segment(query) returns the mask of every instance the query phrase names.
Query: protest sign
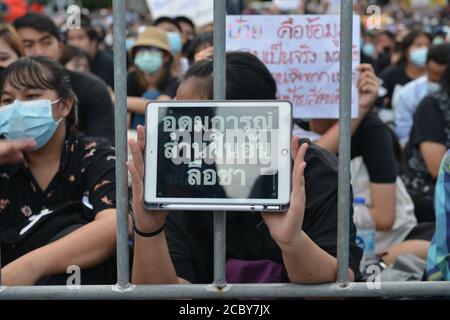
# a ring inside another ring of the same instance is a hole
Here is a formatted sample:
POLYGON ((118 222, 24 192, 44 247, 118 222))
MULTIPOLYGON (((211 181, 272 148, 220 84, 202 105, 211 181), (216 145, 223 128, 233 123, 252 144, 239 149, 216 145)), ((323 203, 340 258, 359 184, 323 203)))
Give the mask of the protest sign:
MULTIPOLYGON (((279 99, 290 101, 294 106, 294 117, 306 119, 339 118, 339 77, 340 39, 340 17, 336 15, 303 15, 301 16, 227 16, 227 51, 245 51, 255 54, 269 69, 277 82, 279 99)), ((358 113, 357 73, 356 69, 360 62, 360 18, 356 15, 353 20, 353 66, 352 117, 356 117, 358 113)))
POLYGON ((178 16, 185 16, 193 20, 195 24, 199 27, 201 27, 213 22, 213 0, 151 0, 147 0, 147 3, 150 10, 154 19, 163 16, 167 16, 171 17, 178 16))

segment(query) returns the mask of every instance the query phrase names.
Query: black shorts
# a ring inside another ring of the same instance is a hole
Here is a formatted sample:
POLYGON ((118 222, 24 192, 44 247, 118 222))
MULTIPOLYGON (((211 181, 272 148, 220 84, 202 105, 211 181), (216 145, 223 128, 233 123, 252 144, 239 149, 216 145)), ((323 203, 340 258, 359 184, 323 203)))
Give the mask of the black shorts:
POLYGON ((420 240, 431 241, 434 235, 435 231, 435 224, 430 222, 423 222, 414 227, 405 239, 405 241, 408 240, 420 240))

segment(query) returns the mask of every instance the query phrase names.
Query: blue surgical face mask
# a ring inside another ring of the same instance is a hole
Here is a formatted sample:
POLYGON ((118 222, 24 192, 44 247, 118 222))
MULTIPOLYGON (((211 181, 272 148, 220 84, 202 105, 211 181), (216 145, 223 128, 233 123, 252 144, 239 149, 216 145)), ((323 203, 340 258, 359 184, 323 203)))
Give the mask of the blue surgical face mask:
POLYGON ((430 81, 427 82, 428 89, 428 93, 433 94, 439 92, 441 89, 441 85, 438 83, 430 81))
POLYGON ((181 53, 183 46, 182 40, 180 34, 177 32, 169 32, 167 33, 170 47, 173 54, 176 55, 180 53, 181 53))
POLYGON ((426 65, 427 58, 428 52, 428 48, 426 47, 423 48, 415 49, 410 52, 410 59, 413 64, 420 68, 424 68, 426 65))
POLYGON ((134 45, 136 41, 134 38, 127 38, 126 41, 126 49, 127 51, 131 50, 134 45))
POLYGON ((373 57, 375 54, 375 45, 371 43, 365 43, 362 48, 363 53, 368 56, 371 57, 373 57))
POLYGON ((162 67, 164 62, 163 61, 163 56, 162 52, 156 51, 151 51, 145 50, 147 51, 141 51, 137 53, 134 60, 134 64, 140 69, 147 74, 152 75, 159 71, 162 67))
POLYGON ((0 108, 0 135, 2 135, 8 140, 15 140, 27 138, 34 139, 36 143, 36 150, 40 149, 48 143, 56 131, 63 118, 55 121, 52 114, 52 105, 60 101, 58 100, 52 102, 49 100, 44 100, 22 101, 16 100, 11 104, 1 107, 0 108))

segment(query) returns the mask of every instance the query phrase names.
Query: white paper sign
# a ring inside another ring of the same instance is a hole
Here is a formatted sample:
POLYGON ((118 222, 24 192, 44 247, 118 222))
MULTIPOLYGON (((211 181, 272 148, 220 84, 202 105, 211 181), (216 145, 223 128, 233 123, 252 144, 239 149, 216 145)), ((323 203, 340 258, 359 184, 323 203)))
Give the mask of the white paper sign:
POLYGON ((185 16, 193 20, 197 27, 201 27, 213 22, 213 0, 147 0, 147 3, 150 10, 154 19, 163 16, 175 17, 176 16, 185 16))
MULTIPOLYGON (((334 15, 272 16, 227 16, 227 51, 244 51, 253 53, 266 64, 277 82, 279 99, 289 101, 294 105, 294 118, 310 119, 339 118, 339 73, 340 41, 340 16, 334 15)), ((355 15, 353 33, 353 79, 352 102, 352 117, 356 118, 358 114, 357 67, 360 62, 360 18, 355 15)))

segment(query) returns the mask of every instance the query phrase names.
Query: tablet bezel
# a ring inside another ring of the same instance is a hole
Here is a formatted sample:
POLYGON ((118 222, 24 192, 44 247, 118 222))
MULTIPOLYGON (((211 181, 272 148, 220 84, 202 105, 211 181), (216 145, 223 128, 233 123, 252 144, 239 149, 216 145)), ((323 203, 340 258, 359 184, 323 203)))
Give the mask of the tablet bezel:
POLYGON ((281 211, 286 209, 289 205, 290 201, 291 187, 291 171, 292 167, 291 152, 292 127, 293 123, 292 112, 293 112, 291 103, 287 101, 255 101, 181 101, 151 102, 147 105, 146 112, 146 136, 144 158, 145 167, 144 174, 144 207, 152 211, 156 208, 163 209, 163 205, 172 204, 181 204, 201 206, 207 206, 213 204, 221 205, 238 206, 249 206, 279 206, 281 211), (170 108, 171 107, 201 107, 216 108, 225 107, 230 108, 234 107, 238 108, 247 107, 278 107, 279 111, 279 135, 278 152, 279 156, 278 161, 278 199, 241 199, 205 198, 201 199, 187 198, 160 198, 156 196, 157 174, 151 174, 156 172, 158 165, 158 144, 159 138, 153 139, 151 137, 158 137, 159 121, 149 121, 149 119, 159 119, 159 108, 170 108), (289 152, 284 156, 286 150, 289 152))

